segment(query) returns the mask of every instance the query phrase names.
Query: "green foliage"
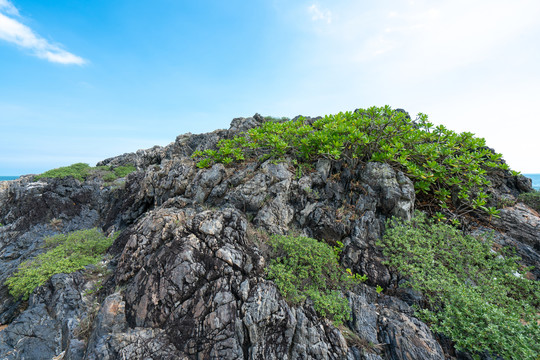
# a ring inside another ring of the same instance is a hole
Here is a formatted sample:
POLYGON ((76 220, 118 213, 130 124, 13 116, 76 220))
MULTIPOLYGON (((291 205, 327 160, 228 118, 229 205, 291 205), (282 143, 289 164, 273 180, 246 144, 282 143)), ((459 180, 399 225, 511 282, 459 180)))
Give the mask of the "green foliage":
POLYGON ((534 192, 523 193, 519 195, 518 200, 521 201, 530 207, 539 212, 540 212, 540 191, 532 191, 534 192))
POLYGON ((298 163, 309 163, 321 157, 343 162, 352 168, 370 161, 385 162, 408 175, 414 182, 419 201, 430 203, 425 206, 445 209, 452 205, 452 197, 459 199, 457 212, 462 213, 476 209, 481 209, 495 215, 495 211, 486 209, 487 199, 486 189, 490 184, 486 174, 495 169, 509 169, 501 160, 501 155, 490 151, 485 145, 485 139, 474 137, 472 133, 456 133, 441 125, 435 126, 421 113, 414 122, 402 112, 393 110, 388 106, 326 116, 310 124, 302 118, 284 122, 268 121, 233 138, 221 140, 215 149, 195 152, 192 156, 200 159, 198 166, 203 169, 217 162, 225 165, 251 158, 263 161, 269 159, 279 160, 288 156, 298 163))
POLYGON ((350 310, 347 299, 342 296, 340 290, 347 289, 361 281, 365 281, 367 277, 352 273, 348 268, 346 272, 339 266, 337 257, 342 247, 342 243, 333 248, 327 244, 311 238, 275 235, 271 237, 270 242, 273 250, 267 271, 268 278, 274 281, 282 295, 293 304, 298 304, 309 298, 313 301, 314 307, 320 316, 331 318, 337 325, 350 318, 350 310))
POLYGON ((116 236, 108 237, 104 236, 97 228, 92 229, 76 231, 66 234, 61 234, 46 238, 45 243, 46 252, 39 255, 33 259, 21 263, 15 273, 4 282, 8 287, 11 295, 17 298, 22 296, 24 300, 28 299, 29 295, 39 286, 43 285, 52 275, 62 273, 70 273, 82 269, 88 265, 98 263, 102 258, 104 253, 112 244, 116 236))
POLYGON ((287 117, 280 117, 266 116, 264 117, 265 121, 282 122, 287 121, 290 119, 287 117))
POLYGON ((115 168, 113 168, 113 171, 117 178, 121 178, 125 177, 129 174, 137 170, 136 169, 132 164, 129 164, 125 166, 119 166, 115 168))
POLYGON ((488 239, 477 239, 471 236, 465 236, 452 226, 439 222, 432 223, 421 213, 417 213, 416 217, 410 222, 391 220, 383 239, 379 244, 388 260, 387 264, 394 268, 408 280, 408 285, 424 293, 428 306, 417 313, 425 321, 431 324, 432 330, 446 335, 455 342, 456 348, 476 352, 487 351, 492 354, 497 354, 507 359, 536 359, 540 351, 540 287, 537 281, 528 280, 525 275, 528 269, 523 269, 518 265, 519 257, 515 256, 507 249, 496 251, 492 250, 492 241, 488 239))
POLYGON ((83 181, 88 175, 91 168, 88 164, 84 163, 77 163, 69 166, 57 168, 55 169, 49 170, 39 175, 35 176, 35 180, 43 178, 63 178, 71 176, 80 181, 83 181))
POLYGON ((131 164, 124 166, 113 167, 111 166, 105 166, 91 167, 87 164, 83 163, 79 163, 68 166, 50 170, 34 177, 35 181, 42 178, 65 178, 71 176, 80 181, 84 181, 90 178, 102 177, 105 182, 112 182, 119 178, 125 177, 130 173, 136 171, 136 168, 131 164))

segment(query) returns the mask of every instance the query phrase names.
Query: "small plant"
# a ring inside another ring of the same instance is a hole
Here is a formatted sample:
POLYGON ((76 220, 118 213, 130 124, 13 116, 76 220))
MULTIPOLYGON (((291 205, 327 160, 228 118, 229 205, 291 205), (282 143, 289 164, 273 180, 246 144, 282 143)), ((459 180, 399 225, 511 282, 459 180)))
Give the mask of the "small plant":
POLYGON ((274 281, 280 292, 287 300, 294 304, 299 304, 308 298, 312 300, 316 311, 321 316, 331 318, 337 325, 350 318, 350 310, 347 299, 341 295, 341 290, 347 289, 361 281, 365 281, 367 277, 353 275, 351 271, 345 271, 340 267, 337 257, 343 245, 339 243, 333 248, 327 244, 312 238, 276 235, 271 237, 270 244, 273 249, 267 272, 268 278, 274 281))
POLYGON ((530 207, 538 212, 540 212, 540 191, 532 191, 534 192, 523 193, 519 195, 518 200, 524 203, 530 207))
POLYGON ((457 349, 478 353, 486 351, 492 355, 499 355, 506 359, 517 359, 536 360, 540 350, 540 287, 538 281, 528 280, 525 275, 529 269, 519 266, 519 258, 507 249, 494 250, 491 239, 466 236, 452 226, 436 221, 430 221, 424 214, 417 212, 415 217, 410 223, 394 219, 390 221, 383 239, 378 243, 388 259, 387 264, 407 279, 407 285, 422 293, 427 303, 427 307, 418 311, 418 316, 430 325, 434 331, 444 334, 454 341, 457 349))
POLYGON ((90 336, 92 332, 93 328, 94 321, 99 311, 100 307, 99 303, 95 300, 89 307, 85 317, 81 319, 78 326, 74 330, 74 336, 80 339, 87 340, 90 336))
POLYGON ((380 295, 384 289, 379 285, 378 286, 377 284, 376 289, 377 294, 378 294, 380 295))
POLYGON ((101 260, 105 251, 112 245, 116 235, 108 237, 104 236, 97 228, 92 229, 76 231, 66 234, 61 234, 46 238, 44 246, 47 251, 39 255, 33 259, 21 263, 13 275, 10 276, 5 282, 9 289, 11 295, 17 298, 21 297, 26 301, 30 294, 39 286, 43 285, 52 275, 62 273, 70 273, 82 269, 88 265, 95 264, 101 260))
POLYGON ((49 224, 54 230, 59 231, 62 226, 63 222, 62 220, 57 218, 52 218, 49 224))

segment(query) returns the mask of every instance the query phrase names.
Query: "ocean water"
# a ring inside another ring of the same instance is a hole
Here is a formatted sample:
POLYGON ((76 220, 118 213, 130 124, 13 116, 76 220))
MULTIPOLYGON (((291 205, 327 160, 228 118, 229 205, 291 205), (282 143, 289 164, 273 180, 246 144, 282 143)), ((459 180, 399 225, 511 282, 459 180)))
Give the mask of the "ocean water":
POLYGON ((532 179, 532 185, 534 189, 539 190, 540 190, 540 174, 522 174, 525 176, 532 179))
POLYGON ((17 176, 0 176, 0 181, 13 180, 17 179, 19 177, 17 176))

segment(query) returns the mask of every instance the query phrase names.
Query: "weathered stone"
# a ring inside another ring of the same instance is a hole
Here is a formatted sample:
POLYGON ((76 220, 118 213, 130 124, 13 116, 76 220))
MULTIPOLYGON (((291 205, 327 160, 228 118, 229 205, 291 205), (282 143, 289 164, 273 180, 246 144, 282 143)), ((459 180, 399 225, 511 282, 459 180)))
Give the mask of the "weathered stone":
POLYGON ((379 198, 378 207, 384 215, 390 216, 394 216, 408 220, 412 217, 412 213, 414 209, 415 192, 413 183, 401 172, 397 172, 388 164, 372 162, 367 164, 361 176, 362 180, 368 185, 377 193, 379 198))
MULTIPOLYGON (((0 185, 0 259, 0 359, 63 359, 349 359, 365 360, 400 359, 444 359, 441 342, 446 353, 466 359, 466 354, 454 352, 450 342, 435 338, 426 325, 417 319, 409 305, 422 303, 422 295, 409 289, 397 288, 399 277, 384 265, 381 251, 376 244, 383 234, 386 220, 393 215, 408 220, 414 211, 415 193, 411 180, 387 164, 371 163, 353 169, 338 161, 319 160, 313 169, 294 169, 289 158, 281 163, 252 161, 230 168, 217 163, 208 169, 199 169, 191 156, 194 151, 215 148, 218 142, 262 123, 264 119, 258 113, 254 117, 233 119, 230 129, 197 135, 183 134, 171 144, 108 159, 99 164, 116 166, 134 164, 138 170, 112 186, 106 186, 99 178, 80 183, 74 179, 43 179, 36 182, 30 176, 0 185), (344 267, 368 276, 368 281, 346 294, 351 308, 351 320, 339 328, 317 315, 310 300, 294 306, 285 301, 274 284, 264 278, 268 243, 263 240, 273 233, 287 234, 291 232, 313 237, 332 245, 343 244, 340 260, 344 267), (94 283, 79 273, 55 276, 32 294, 27 308, 9 295, 3 283, 19 264, 39 254, 44 236, 94 227, 122 232, 109 251, 111 272, 96 295, 87 295, 94 283), (376 294, 374 285, 380 285, 398 297, 376 294), (253 231, 255 238, 248 238, 248 229, 258 225, 260 232, 253 231)), ((522 204, 513 205, 518 194, 529 189, 531 185, 521 177, 513 177, 507 172, 491 173, 492 206, 506 204, 499 217, 492 219, 492 225, 503 232, 494 235, 496 243, 515 247, 526 265, 539 266, 539 215, 522 204)), ((484 233, 486 229, 478 226, 475 233, 484 233)), ((487 220, 478 214, 479 222, 487 220)), ((308 124, 316 119, 306 118, 308 124)))

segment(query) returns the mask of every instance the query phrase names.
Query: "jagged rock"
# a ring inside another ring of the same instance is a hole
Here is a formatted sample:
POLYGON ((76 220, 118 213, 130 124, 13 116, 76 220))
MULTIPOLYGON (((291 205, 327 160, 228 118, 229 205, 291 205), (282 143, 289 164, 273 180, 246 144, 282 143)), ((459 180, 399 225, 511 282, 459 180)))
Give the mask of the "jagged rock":
MULTIPOLYGON (((375 242, 383 235, 386 220, 393 216, 409 220, 414 210, 415 195, 413 183, 402 173, 385 164, 371 162, 353 170, 338 161, 320 160, 311 168, 293 169, 289 158, 280 163, 248 162, 231 168, 217 164, 208 169, 199 169, 191 156, 194 151, 215 148, 217 143, 260 124, 264 119, 258 114, 252 117, 234 119, 229 129, 196 135, 181 135, 171 144, 103 160, 99 165, 135 165, 138 170, 126 177, 124 183, 107 186, 96 179, 82 183, 71 178, 34 180, 30 176, 0 185, 0 274, 0 325, 9 324, 0 333, 0 359, 62 358, 67 359, 344 359, 366 360, 401 359, 445 359, 439 340, 447 353, 452 351, 452 345, 434 337, 426 325, 415 318, 409 304, 421 303, 421 296, 407 289, 394 289, 400 279, 383 264, 383 257, 375 242), (310 301, 294 306, 284 301, 274 283, 265 279, 266 254, 264 238, 273 233, 292 233, 314 237, 333 246, 342 243, 341 264, 356 273, 368 275, 367 285, 360 285, 346 294, 351 308, 351 320, 339 328, 317 315, 310 301), (39 254, 44 236, 98 226, 107 232, 122 231, 109 251, 111 275, 95 297, 85 295, 92 282, 79 274, 57 275, 33 293, 27 307, 11 297, 3 283, 20 263, 39 254), (373 285, 380 285, 398 297, 376 294, 373 285)), ((539 215, 521 203, 503 209, 492 225, 505 232, 494 234, 498 244, 515 246, 527 265, 539 264, 539 215)), ((518 194, 531 188, 525 179, 503 172, 491 174, 494 203, 514 204, 518 194)), ((317 119, 305 118, 308 124, 317 119)))
POLYGON ((54 275, 47 284, 39 288, 30 298, 27 310, 17 317, 4 331, 0 331, 0 354, 6 359, 50 359, 62 352, 65 348, 75 329, 79 324, 79 319, 84 310, 84 306, 82 302, 82 286, 84 282, 79 273, 54 275))
POLYGON ((520 242, 531 246, 535 251, 540 252, 540 218, 537 212, 522 203, 517 203, 516 205, 501 209, 499 216, 492 218, 492 223, 497 227, 504 231, 508 235, 520 242))
POLYGON ((261 115, 256 114, 252 117, 244 118, 237 118, 233 119, 230 125, 229 131, 235 133, 244 132, 250 129, 261 125, 264 121, 261 115))
POLYGON ((415 192, 413 182, 401 172, 397 172, 388 164, 372 162, 367 164, 361 176, 363 181, 373 189, 379 198, 378 207, 384 215, 397 217, 408 220, 412 217, 412 213, 414 209, 415 192))

